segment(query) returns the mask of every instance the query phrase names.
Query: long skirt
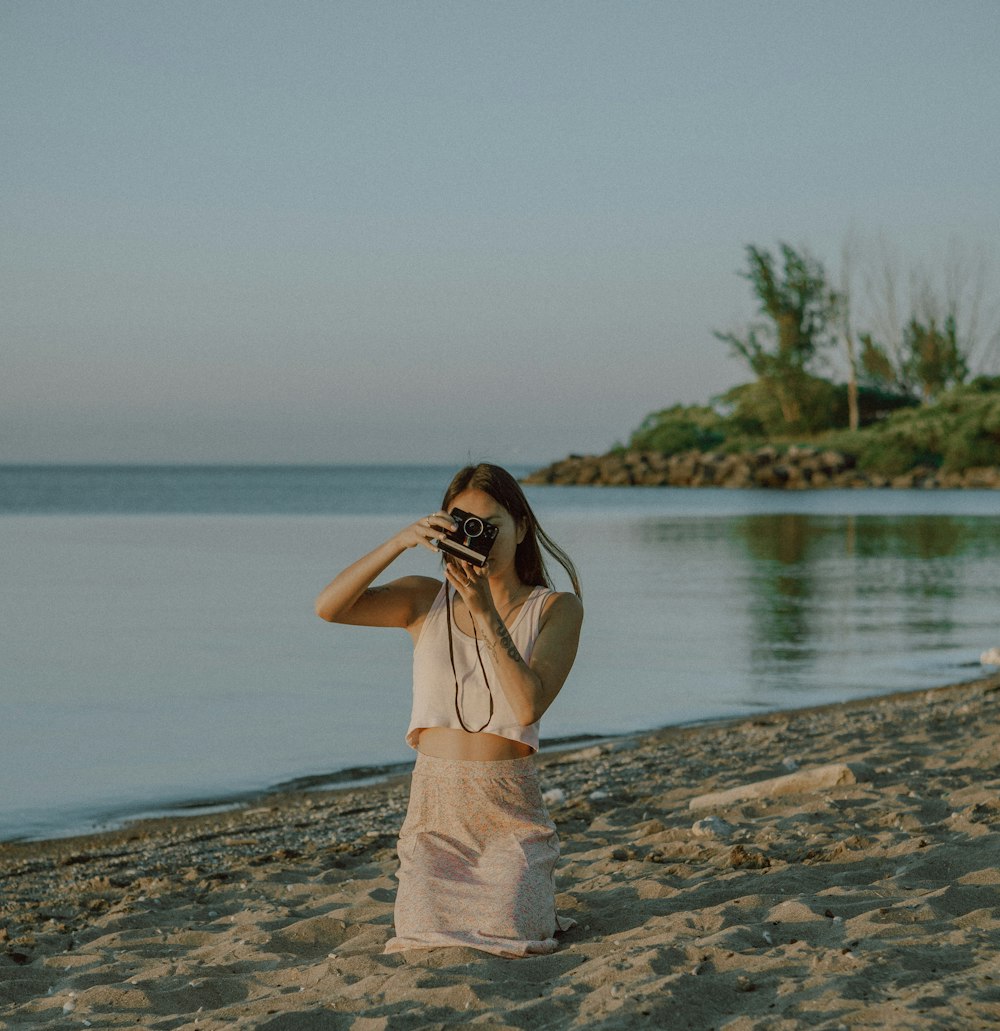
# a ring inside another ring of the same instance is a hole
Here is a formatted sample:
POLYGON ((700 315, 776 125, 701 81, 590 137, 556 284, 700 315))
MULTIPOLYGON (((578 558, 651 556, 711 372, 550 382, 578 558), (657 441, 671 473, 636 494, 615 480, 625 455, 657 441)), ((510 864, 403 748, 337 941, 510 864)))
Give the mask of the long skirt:
POLYGON ((560 853, 557 832, 543 804, 533 758, 486 762, 443 759, 418 753, 413 774, 408 809, 397 846, 400 861, 394 923, 396 935, 385 945, 385 953, 442 946, 467 946, 508 958, 549 953, 559 947, 554 935, 573 926, 575 921, 557 918, 554 897, 554 871, 560 853))

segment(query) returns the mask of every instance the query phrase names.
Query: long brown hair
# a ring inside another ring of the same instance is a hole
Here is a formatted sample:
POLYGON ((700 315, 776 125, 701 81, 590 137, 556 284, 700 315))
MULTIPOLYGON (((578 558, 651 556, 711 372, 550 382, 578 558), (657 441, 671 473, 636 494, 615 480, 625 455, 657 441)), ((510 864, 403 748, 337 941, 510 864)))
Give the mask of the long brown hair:
POLYGON ((487 463, 465 466, 457 472, 445 492, 442 507, 447 512, 456 497, 466 490, 479 490, 489 495, 511 515, 517 525, 526 527, 526 532, 515 553, 515 569, 520 580, 527 585, 553 587, 541 551, 541 547, 562 566, 568 574, 575 593, 582 598, 578 574, 569 556, 543 531, 520 486, 512 475, 501 467, 487 463))

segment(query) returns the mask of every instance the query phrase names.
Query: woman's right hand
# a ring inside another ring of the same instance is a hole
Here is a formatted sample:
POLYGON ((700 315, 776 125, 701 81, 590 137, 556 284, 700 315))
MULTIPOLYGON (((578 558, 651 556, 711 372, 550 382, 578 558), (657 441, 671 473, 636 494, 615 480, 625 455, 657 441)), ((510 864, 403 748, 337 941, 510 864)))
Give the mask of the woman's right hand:
POLYGON ((440 581, 433 578, 410 576, 376 587, 370 585, 405 550, 419 545, 437 553, 437 542, 454 529, 455 523, 447 513, 438 511, 413 523, 338 574, 318 596, 315 606, 316 614, 325 621, 361 625, 411 627, 431 605, 440 587, 440 581))
POLYGON ((438 511, 423 518, 402 530, 396 538, 400 545, 406 548, 412 548, 418 546, 423 546, 433 551, 437 551, 437 543, 448 533, 452 532, 455 528, 455 522, 449 514, 443 511, 438 511))

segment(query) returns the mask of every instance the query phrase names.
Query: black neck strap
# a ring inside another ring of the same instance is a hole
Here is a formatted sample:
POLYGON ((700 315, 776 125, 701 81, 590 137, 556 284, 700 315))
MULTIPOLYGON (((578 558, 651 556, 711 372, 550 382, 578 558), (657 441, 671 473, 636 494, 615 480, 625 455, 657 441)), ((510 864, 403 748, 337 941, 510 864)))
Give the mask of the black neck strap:
POLYGON ((479 647, 478 635, 474 618, 472 624, 477 657, 489 698, 489 715, 487 721, 479 728, 470 728, 464 721, 461 710, 460 697, 460 691, 455 664, 452 624, 453 616, 449 588, 445 583, 445 596, 446 604, 449 654, 455 687, 455 711, 462 729, 470 733, 480 733, 488 726, 494 715, 494 700, 479 647))

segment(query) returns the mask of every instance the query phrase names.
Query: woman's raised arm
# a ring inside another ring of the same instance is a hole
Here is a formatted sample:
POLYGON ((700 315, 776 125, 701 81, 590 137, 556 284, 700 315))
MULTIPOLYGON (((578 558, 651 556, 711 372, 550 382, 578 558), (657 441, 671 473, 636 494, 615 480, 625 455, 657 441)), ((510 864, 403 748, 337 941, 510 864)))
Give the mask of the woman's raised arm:
POLYGON ((338 574, 316 598, 315 613, 327 622, 374 626, 409 627, 420 614, 428 595, 431 601, 441 583, 429 577, 409 576, 373 588, 370 584, 401 554, 410 548, 420 545, 436 552, 436 543, 454 524, 445 513, 437 513, 409 526, 338 574))

